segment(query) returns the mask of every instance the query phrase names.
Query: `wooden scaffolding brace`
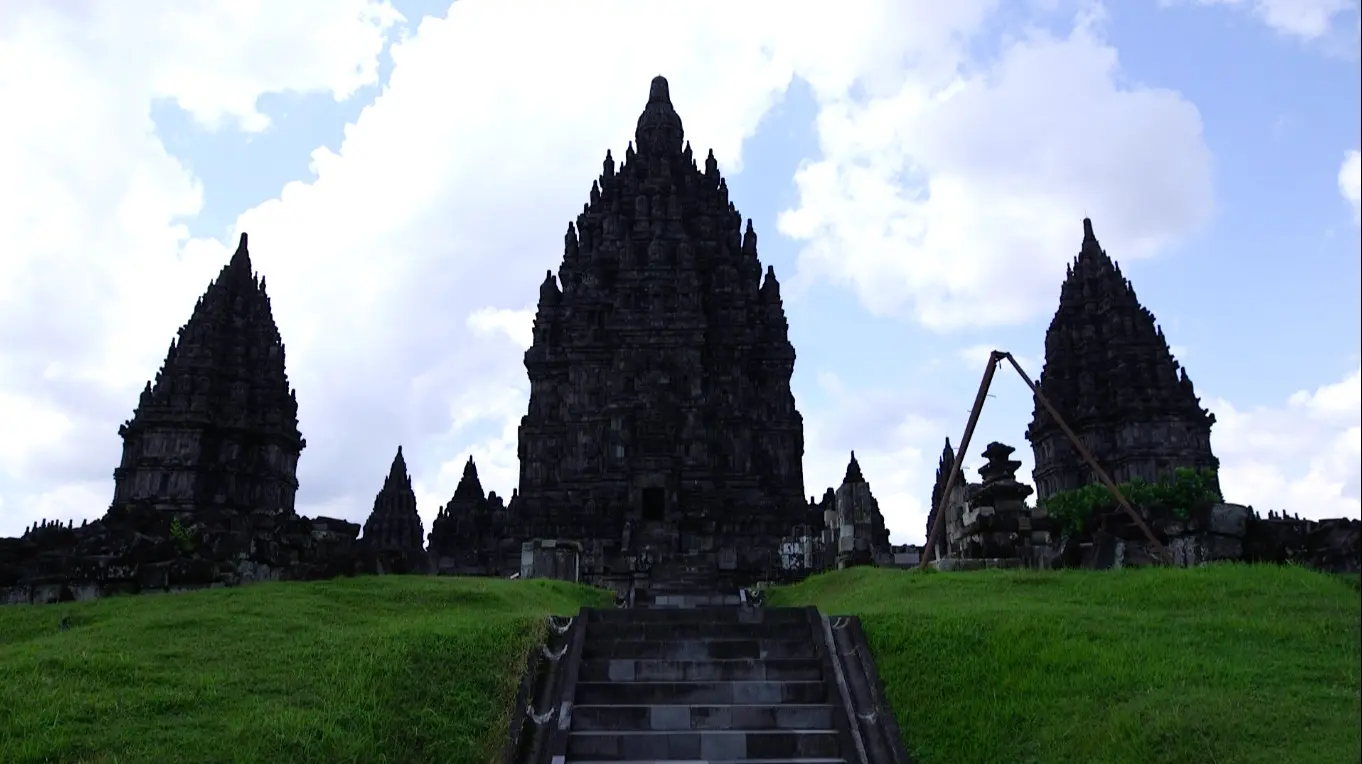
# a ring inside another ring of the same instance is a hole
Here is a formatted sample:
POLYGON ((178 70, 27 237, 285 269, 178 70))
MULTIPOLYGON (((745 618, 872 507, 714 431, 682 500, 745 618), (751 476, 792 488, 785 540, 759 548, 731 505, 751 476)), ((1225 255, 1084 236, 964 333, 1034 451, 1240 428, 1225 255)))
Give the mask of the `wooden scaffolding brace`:
POLYGON ((1050 414, 1080 455, 1146 537, 1159 557, 1168 563, 1172 561, 1167 549, 1156 537, 1140 515, 1128 501, 1108 474, 1097 462, 1089 450, 1071 429, 1059 413, 1008 351, 993 350, 991 354, 961 440, 957 448, 947 480, 934 511, 933 517, 918 569, 925 569, 934 557, 934 551, 944 523, 945 511, 952 491, 958 480, 966 454, 997 367, 1004 359, 1010 364, 1032 392, 1036 401, 1050 414))

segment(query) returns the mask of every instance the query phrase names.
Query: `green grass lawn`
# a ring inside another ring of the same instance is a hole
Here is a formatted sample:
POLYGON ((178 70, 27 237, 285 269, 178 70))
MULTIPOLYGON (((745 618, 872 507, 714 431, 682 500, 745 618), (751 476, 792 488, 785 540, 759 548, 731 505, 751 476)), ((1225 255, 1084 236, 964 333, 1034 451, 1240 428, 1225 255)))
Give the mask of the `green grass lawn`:
POLYGON ((582 605, 604 605, 604 592, 559 582, 389 576, 310 583, 279 583, 169 595, 129 597, 60 605, 0 607, 0 762, 194 762, 327 762, 483 762, 498 756, 529 646, 542 640, 546 613, 575 614, 582 605), (64 617, 70 629, 58 630, 64 617))
POLYGON ((1355 764, 1362 759, 1362 602, 1355 582, 1294 567, 1219 565, 1193 569, 1052 572, 994 571, 951 573, 858 569, 815 577, 795 586, 772 591, 768 605, 814 604, 827 614, 858 614, 915 764, 1355 764))

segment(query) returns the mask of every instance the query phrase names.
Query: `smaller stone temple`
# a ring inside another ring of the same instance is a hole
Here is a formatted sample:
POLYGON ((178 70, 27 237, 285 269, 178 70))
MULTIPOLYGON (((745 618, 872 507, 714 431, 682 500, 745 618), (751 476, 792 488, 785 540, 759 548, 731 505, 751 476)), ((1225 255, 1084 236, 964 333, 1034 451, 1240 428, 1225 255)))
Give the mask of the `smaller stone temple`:
MULTIPOLYGON (((1186 372, 1172 356, 1167 340, 1152 313, 1141 305, 1131 284, 1096 240, 1091 220, 1083 219, 1083 243, 1061 287, 1059 305, 1045 336, 1045 363, 1037 385, 1118 484, 1138 477, 1152 482, 1181 467, 1216 470, 1218 462, 1211 450, 1210 431, 1216 417, 1203 407, 1186 372)), ((1048 411, 1038 403, 1026 435, 1032 446, 1038 499, 1098 481, 1048 411)))
POLYGON ((424 534, 423 525, 417 509, 416 499, 400 445, 383 486, 375 498, 373 509, 363 527, 361 543, 370 548, 406 552, 420 555, 424 547, 424 534))
MULTIPOLYGON (((781 546, 782 569, 789 578, 812 572, 821 572, 863 565, 894 565, 896 550, 889 544, 889 532, 877 501, 873 495, 853 451, 843 480, 839 488, 828 488, 821 501, 811 497, 808 505, 807 522, 795 527, 792 535, 783 540, 781 546)), ((897 553, 909 552, 906 546, 897 553)))
POLYGON ((876 564, 877 558, 881 559, 890 554, 889 532, 878 504, 871 491, 853 451, 842 484, 835 490, 835 522, 830 524, 836 529, 836 568, 841 569, 855 566, 876 564))
POLYGON ((520 541, 506 538, 507 509, 502 500, 495 492, 484 492, 473 457, 470 455, 451 500, 439 509, 431 528, 429 539, 429 553, 434 572, 447 575, 509 575, 519 564, 520 541))
POLYGON ((298 429, 297 402, 285 371, 285 350, 272 313, 264 279, 253 275, 246 234, 242 234, 235 253, 193 308, 193 313, 172 341, 161 369, 143 390, 132 417, 118 429, 123 441, 122 457, 114 473, 113 509, 148 507, 170 511, 192 511, 207 508, 292 513, 298 484, 295 470, 305 442, 298 429))

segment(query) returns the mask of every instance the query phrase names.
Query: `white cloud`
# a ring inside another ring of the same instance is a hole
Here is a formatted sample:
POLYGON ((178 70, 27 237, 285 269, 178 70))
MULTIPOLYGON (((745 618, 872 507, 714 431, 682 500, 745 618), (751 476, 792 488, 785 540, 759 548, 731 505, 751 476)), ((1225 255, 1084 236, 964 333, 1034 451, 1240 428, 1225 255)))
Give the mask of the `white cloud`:
POLYGON ((1308 41, 1313 41, 1325 37, 1335 28, 1335 21, 1341 16, 1357 8, 1357 3, 1352 0, 1181 0, 1207 6, 1218 5, 1240 8, 1248 12, 1278 33, 1308 41))
MULTIPOLYGON (((1024 37, 983 69, 966 55, 997 3, 992 0, 807 2, 567 3, 557 0, 462 0, 391 48, 393 71, 384 91, 347 130, 339 150, 314 150, 311 179, 240 215, 257 269, 267 277, 309 443, 301 462, 300 510, 363 519, 398 443, 404 445, 427 524, 474 454, 486 486, 508 494, 517 476, 515 429, 525 405, 524 349, 531 304, 545 269, 557 267, 565 224, 580 208, 608 145, 620 156, 654 74, 665 73, 695 148, 713 148, 726 173, 740 169, 743 143, 796 75, 810 81, 820 105, 821 158, 800 171, 800 203, 782 225, 809 238, 801 272, 829 271, 825 252, 844 251, 848 269, 831 269, 876 310, 910 313, 937 327, 968 322, 964 308, 984 306, 976 321, 1000 323, 1049 307, 1064 263, 1076 250, 1082 211, 1091 210, 1105 244, 1123 258, 1151 254, 1201 221, 1210 209, 1209 169, 1196 109, 1172 92, 1119 84, 1116 54, 1085 21, 1068 38, 1024 37)), ((164 148, 149 116, 152 103, 170 98, 212 129, 266 130, 257 102, 264 93, 328 93, 340 99, 375 81, 378 57, 396 14, 378 0, 301 0, 264 18, 264 3, 163 2, 133 15, 89 3, 65 14, 37 4, 0 30, 0 72, 0 101, 11 107, 0 125, 0 416, 32 418, 0 451, 0 535, 43 517, 95 517, 106 508, 119 446, 116 431, 201 291, 229 255, 224 243, 191 239, 182 223, 204 204, 200 181, 164 148)), ((900 391, 850 390, 833 375, 819 378, 833 405, 806 413, 808 493, 837 484, 854 447, 898 537, 918 538, 941 441, 965 416, 900 391)))
POLYGON ((1352 208, 1355 223, 1362 224, 1362 153, 1357 150, 1352 150, 1347 152, 1338 174, 1337 180, 1339 191, 1352 208))
MULTIPOLYGON (((513 313, 534 299, 543 269, 557 266, 564 226, 579 208, 608 146, 621 155, 654 74, 665 73, 697 149, 712 147, 729 174, 741 167, 741 144, 790 82, 796 65, 822 89, 837 90, 893 57, 884 3, 866 0, 836 12, 812 2, 792 13, 788 3, 641 4, 619 0, 582 7, 560 2, 464 0, 392 48, 393 70, 383 94, 348 128, 339 151, 319 148, 311 154, 315 179, 287 185, 276 198, 242 214, 238 227, 250 232, 254 265, 267 277, 310 445, 301 462, 300 509, 362 517, 398 441, 434 496, 452 491, 456 478, 437 468, 453 453, 484 448, 506 434, 497 419, 512 406, 504 392, 525 384, 518 352, 503 343, 478 341, 488 329, 525 343, 513 313), (611 44, 582 45, 606 33, 611 44)), ((88 478, 104 481, 120 447, 115 434, 196 298, 229 254, 221 242, 190 240, 181 221, 202 207, 200 183, 163 146, 148 115, 153 102, 170 98, 211 128, 260 130, 269 124, 256 105, 266 92, 327 92, 341 99, 375 78, 385 33, 397 16, 385 2, 313 2, 263 19, 264 3, 166 3, 131 14, 104 7, 61 13, 36 6, 0 29, 0 69, 29 74, 0 80, 0 99, 12 107, 0 129, 0 233, 7 243, 0 260, 0 390, 8 406, 62 416, 71 426, 19 433, 0 490, 6 501, 0 532, 16 531, 37 512, 88 518, 101 513, 108 499, 52 504, 56 487, 88 478)), ((909 37, 929 44, 962 13, 928 11, 909 37)), ((507 491, 515 472, 488 464, 488 484, 507 491)))
POLYGON ((1227 500, 1254 505, 1260 511, 1283 509, 1309 518, 1362 517, 1359 485, 1362 481, 1362 369, 1357 369, 1336 383, 1293 394, 1281 408, 1258 407, 1241 412, 1223 399, 1208 402, 1218 419, 1212 433, 1214 450, 1221 461, 1221 482, 1227 500))
POLYGON ((809 242, 800 256, 796 288, 823 276, 849 286, 874 313, 911 316, 930 327, 1012 324, 1050 309, 1055 288, 1081 240, 1080 219, 1089 211, 1105 246, 1124 260, 1154 254, 1204 221, 1212 209, 1211 166, 1197 109, 1173 91, 1124 83, 1115 50, 1102 40, 1094 17, 1081 17, 1069 37, 1058 40, 1038 31, 1020 38, 983 69, 969 63, 959 49, 903 74, 895 86, 870 99, 828 98, 817 123, 823 157, 798 172, 799 206, 780 217, 781 231, 809 242))
POLYGON ((107 474, 117 459, 116 430, 197 296, 226 258, 221 245, 190 241, 182 221, 201 210, 203 194, 197 179, 163 147, 149 116, 153 101, 173 100, 205 125, 263 129, 268 122, 256 109, 256 98, 265 93, 327 92, 341 98, 376 80, 377 58, 395 14, 387 4, 370 0, 306 0, 266 14, 264 2, 214 4, 162 1, 141 4, 135 14, 110 4, 28 4, 7 13, 0 35, 0 101, 7 106, 0 133, 0 297, 0 401, 16 418, 6 417, 6 470, 0 470, 0 490, 6 497, 0 532, 13 532, 42 516, 89 517, 100 514, 111 495, 107 474), (35 417, 61 423, 57 426, 8 427, 35 417), (105 486, 96 492, 73 490, 89 480, 105 486))
POLYGON ((933 401, 898 388, 850 389, 831 371, 818 375, 832 398, 831 405, 803 412, 805 423, 805 489, 810 496, 820 500, 826 488, 840 486, 853 449, 878 502, 894 543, 920 542, 925 534, 925 521, 943 433, 958 426, 951 413, 933 401))
POLYGON ((474 333, 484 337, 500 334, 511 340, 521 350, 529 349, 533 340, 532 331, 536 309, 532 307, 519 310, 511 310, 491 308, 482 308, 469 315, 467 323, 474 333))

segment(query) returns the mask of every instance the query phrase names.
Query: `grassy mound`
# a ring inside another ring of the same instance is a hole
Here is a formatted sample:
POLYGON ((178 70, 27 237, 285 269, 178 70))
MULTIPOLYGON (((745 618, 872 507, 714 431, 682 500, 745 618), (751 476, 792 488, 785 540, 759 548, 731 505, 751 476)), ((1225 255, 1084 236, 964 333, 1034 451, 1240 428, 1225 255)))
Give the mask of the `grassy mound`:
POLYGON ((528 648, 542 638, 546 613, 573 614, 583 605, 603 605, 606 595, 601 591, 559 582, 388 576, 309 583, 282 583, 172 595, 130 597, 61 605, 0 607, 0 762, 23 762, 482 762, 498 755, 528 648))
POLYGON ((1250 764, 1354 764, 1361 760, 1362 602, 1355 588, 1339 578, 1294 567, 1219 565, 1192 569, 1154 569, 1113 572, 1051 572, 995 571, 951 573, 858 569, 820 576, 771 593, 770 605, 817 605, 823 613, 860 615, 903 735, 918 764, 1250 764))

